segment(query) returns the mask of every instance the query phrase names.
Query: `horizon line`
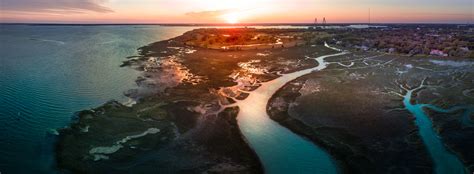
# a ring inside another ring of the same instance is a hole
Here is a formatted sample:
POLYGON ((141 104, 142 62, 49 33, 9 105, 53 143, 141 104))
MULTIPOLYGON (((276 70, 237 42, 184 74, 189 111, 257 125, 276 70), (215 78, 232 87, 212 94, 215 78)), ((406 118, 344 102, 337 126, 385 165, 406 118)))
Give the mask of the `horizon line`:
POLYGON ((280 25, 300 26, 331 25, 376 25, 380 24, 385 25, 474 25, 474 24, 470 22, 462 23, 456 23, 434 22, 379 22, 375 23, 359 22, 346 22, 328 23, 324 24, 320 23, 313 23, 307 22, 303 23, 293 22, 269 23, 238 23, 234 24, 224 23, 168 23, 109 23, 105 22, 101 23, 87 22, 82 23, 66 22, 0 22, 0 25, 152 25, 175 26, 244 26, 261 25, 265 26, 280 25))

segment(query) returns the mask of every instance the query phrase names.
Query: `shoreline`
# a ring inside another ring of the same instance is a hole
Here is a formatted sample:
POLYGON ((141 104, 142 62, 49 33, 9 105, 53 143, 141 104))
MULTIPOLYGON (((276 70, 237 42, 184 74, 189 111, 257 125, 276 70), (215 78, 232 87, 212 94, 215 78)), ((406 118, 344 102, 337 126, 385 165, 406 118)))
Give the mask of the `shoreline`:
MULTIPOLYGON (((279 77, 278 73, 284 73, 315 66, 314 62, 308 60, 300 53, 319 51, 324 49, 316 47, 307 50, 307 46, 293 47, 289 49, 254 50, 238 51, 221 51, 189 46, 183 43, 183 39, 188 32, 178 37, 153 43, 138 49, 140 56, 132 56, 122 65, 141 71, 143 76, 137 78, 138 88, 127 91, 125 95, 138 102, 130 107, 111 101, 100 107, 80 112, 77 121, 73 122, 69 128, 60 130, 56 151, 59 169, 68 169, 76 172, 111 171, 126 171, 130 170, 147 171, 152 168, 148 161, 154 161, 160 166, 168 161, 175 161, 172 166, 162 166, 163 170, 178 171, 188 168, 184 166, 202 166, 189 171, 239 171, 249 173, 260 173, 264 170, 256 153, 243 136, 237 124, 237 113, 233 110, 221 109, 223 104, 230 104, 236 101, 224 96, 218 91, 236 84, 235 80, 229 77, 237 78, 247 85, 241 90, 249 92, 258 88, 258 83, 268 81, 279 77), (159 130, 156 134, 148 134, 120 144, 121 149, 115 149, 114 143, 125 137, 134 137, 144 132, 144 128, 159 130), (260 74, 251 70, 256 67, 268 68, 269 72, 260 74), (90 156, 91 146, 101 150, 90 156), (268 54, 275 55, 281 55, 275 60, 269 58, 268 54), (163 155, 154 156, 146 155, 146 151, 163 155), (294 58, 295 53, 302 56, 294 58), (134 153, 133 158, 126 158, 134 153), (222 69, 216 70, 216 65, 222 69), (124 127, 119 130, 114 127, 124 127), (126 159, 130 162, 120 162, 126 159), (105 149, 100 147, 114 147, 105 149), (120 168, 117 166, 129 166, 120 168)), ((277 33, 285 33, 293 30, 259 30, 259 32, 273 31, 277 33)), ((238 92, 240 100, 246 98, 247 92, 238 92)))
MULTIPOLYGON (((337 122, 324 117, 329 115, 323 102, 315 106, 320 101, 304 102, 298 90, 320 90, 314 82, 307 84, 299 79, 325 79, 329 82, 328 86, 335 85, 330 91, 336 91, 340 83, 352 82, 357 91, 366 91, 358 86, 375 85, 373 97, 386 91, 377 91, 383 80, 377 79, 368 83, 358 84, 359 80, 376 74, 363 69, 386 67, 403 77, 409 71, 392 67, 391 63, 399 60, 393 55, 376 55, 372 52, 362 52, 348 53, 328 45, 324 41, 334 36, 323 31, 286 29, 195 29, 177 37, 149 44, 138 49, 139 56, 130 56, 121 66, 135 69, 141 72, 136 81, 138 88, 124 92, 131 102, 119 103, 112 101, 93 109, 79 112, 77 120, 68 128, 60 130, 57 153, 60 169, 69 168, 76 172, 133 171, 150 171, 157 166, 168 172, 237 172, 252 173, 296 171, 304 169, 322 172, 341 172, 378 173, 383 166, 393 171, 406 170, 429 173, 432 168, 426 158, 426 150, 420 147, 420 139, 405 112, 389 113, 390 117, 370 122, 374 132, 380 131, 381 137, 370 134, 364 138, 366 129, 358 127, 368 118, 351 118, 345 123, 332 127, 337 122), (382 164, 375 170, 371 164, 380 152, 368 142, 378 143, 399 144, 387 155, 388 159, 403 159, 392 165, 382 160, 374 162, 382 164), (279 43, 300 43, 291 47, 240 49, 211 49, 231 45, 256 45, 279 43), (305 125, 319 118, 305 118, 305 113, 320 113, 324 121, 317 127, 305 125), (294 111, 301 118, 291 118, 289 111, 284 118, 281 112, 291 107, 297 108, 296 100, 307 106, 294 111), (355 136, 341 128, 354 121, 355 136), (380 130, 378 126, 399 125, 396 130, 380 130), (328 69, 320 72, 329 76, 319 77, 313 70, 328 69), (273 103, 285 91, 283 103, 273 103), (417 161, 413 165, 403 163, 411 160, 417 161), (329 164, 324 167, 313 165, 322 163, 329 164), (330 61, 324 61, 329 57, 335 57, 330 61), (142 133, 150 130, 154 134, 142 133), (305 84, 314 88, 306 89, 305 84), (310 110, 319 107, 320 111, 310 110), (336 74, 344 71, 348 74, 336 74), (340 167, 330 167, 336 164, 340 167)), ((365 110, 371 116, 379 114, 388 107, 396 109, 400 104, 393 104, 394 97, 380 97, 375 104, 381 108, 365 110)), ((340 94, 355 95, 341 90, 341 94, 331 93, 327 104, 346 107, 347 103, 339 103, 340 94)), ((418 58, 411 58, 399 62, 409 65, 401 67, 411 69, 418 58)), ((341 114, 359 115, 359 111, 350 107, 341 114)))

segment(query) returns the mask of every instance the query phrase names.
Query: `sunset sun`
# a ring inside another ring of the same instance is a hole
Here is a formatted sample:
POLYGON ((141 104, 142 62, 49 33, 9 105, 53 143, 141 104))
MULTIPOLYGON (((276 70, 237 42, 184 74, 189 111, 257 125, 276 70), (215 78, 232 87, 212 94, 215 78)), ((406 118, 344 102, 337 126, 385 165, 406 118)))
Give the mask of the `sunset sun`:
POLYGON ((238 23, 241 18, 241 16, 237 13, 229 13, 222 16, 222 17, 225 21, 226 23, 233 24, 238 23))

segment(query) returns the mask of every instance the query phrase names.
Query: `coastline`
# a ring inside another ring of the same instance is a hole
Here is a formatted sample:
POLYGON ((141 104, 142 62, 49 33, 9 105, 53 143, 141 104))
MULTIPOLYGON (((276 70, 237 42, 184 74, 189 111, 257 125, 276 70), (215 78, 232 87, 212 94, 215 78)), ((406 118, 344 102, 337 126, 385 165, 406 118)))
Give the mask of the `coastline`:
MULTIPOLYGON (((237 123, 235 111, 223 110, 223 106, 236 102, 227 95, 235 95, 236 99, 245 99, 247 92, 258 88, 260 82, 268 81, 280 77, 279 73, 287 73, 316 66, 315 62, 304 57, 306 53, 324 52, 323 48, 304 45, 290 48, 277 48, 270 50, 222 51, 190 46, 183 43, 183 38, 194 31, 190 31, 178 37, 153 43, 138 49, 140 55, 131 57, 121 65, 141 71, 142 75, 135 80, 139 88, 126 91, 126 96, 138 102, 130 107, 111 101, 100 107, 78 113, 78 119, 68 128, 60 130, 56 152, 59 168, 76 172, 111 171, 121 172, 130 170, 149 171, 156 167, 149 162, 157 163, 164 171, 175 172, 182 170, 198 172, 208 171, 262 173, 264 169, 259 162, 259 158, 243 138, 237 123), (146 134, 135 139, 118 144, 120 139, 142 135, 145 129, 161 130, 155 134, 146 134), (245 83, 241 92, 223 89, 234 86, 239 83, 245 83), (253 72, 255 67, 267 69, 265 73, 253 72), (278 59, 270 59, 268 53, 278 59), (172 161, 173 165, 164 165, 172 161), (159 155, 153 157, 148 153, 159 155), (118 130, 116 126, 124 128, 118 130)), ((289 33, 294 30, 272 30, 262 30, 262 32, 273 31, 277 33, 289 33)))
POLYGON ((317 153, 300 153, 292 153, 292 148, 307 147, 312 150, 319 146, 330 154, 339 165, 338 172, 371 173, 403 171, 407 170, 419 173, 431 173, 433 167, 410 116, 399 108, 401 104, 385 87, 391 88, 392 84, 382 77, 392 78, 393 74, 384 74, 378 68, 382 67, 411 83, 413 79, 406 78, 412 68, 427 71, 417 60, 400 60, 394 55, 384 55, 371 52, 359 52, 343 56, 328 45, 321 46, 330 35, 324 32, 299 37, 308 32, 291 29, 264 29, 258 30, 248 29, 199 29, 187 32, 177 37, 153 43, 138 49, 140 56, 130 56, 121 66, 138 70, 142 73, 136 80, 138 87, 125 92, 126 96, 137 102, 129 106, 112 101, 93 109, 79 112, 77 120, 71 126, 60 131, 57 153, 61 169, 70 169, 74 172, 137 171, 148 172, 159 169, 168 172, 229 172, 250 173, 283 172, 287 169, 318 170, 317 162, 306 164, 304 159, 317 153), (310 90, 312 94, 319 90, 317 79, 325 80, 333 93, 321 96, 334 105, 347 108, 339 110, 311 97, 302 98, 301 90, 310 90), (266 85, 275 82, 279 83, 273 94, 269 94, 268 99, 257 116, 269 116, 268 121, 256 117, 249 109, 262 102, 253 99, 266 85), (268 146, 254 147, 279 136, 262 129, 285 130, 285 141, 304 143, 276 148, 279 152, 271 152, 268 146), (253 47, 249 49, 219 49, 227 44, 242 45, 241 42, 257 45, 264 43, 273 43, 283 36, 292 47, 253 47), (368 99, 375 98, 373 103, 366 103, 365 99, 347 102, 341 95, 357 96, 347 90, 342 83, 350 83, 356 91, 369 92, 368 99), (347 120, 355 125, 349 126, 341 120, 330 120, 330 109, 334 109, 335 119, 342 119, 345 114, 357 116, 347 120), (351 107, 350 102, 379 107, 372 110, 362 107, 360 111, 351 107), (305 113, 319 113, 323 118, 305 118, 305 113), (257 126, 263 122, 275 122, 276 126, 257 126), (378 77, 368 83, 357 82, 369 77, 378 77), (373 160, 382 156, 384 150, 389 152, 384 160, 373 160), (380 127, 394 125, 395 130, 384 130, 380 127), (373 130, 363 127, 367 118, 370 122, 368 127, 372 126, 373 130), (384 145, 398 145, 388 149, 379 148, 384 145), (229 40, 226 32, 237 35, 229 40), (369 118, 382 114, 387 118, 369 118), (288 157, 296 160, 284 161, 281 157, 288 157), (241 33, 264 37, 248 37, 241 33), (78 166, 73 166, 74 160, 80 161, 78 166), (323 58, 337 55, 329 61, 323 58), (290 74, 292 78, 281 81, 290 74), (359 117, 364 111, 367 117, 359 117), (111 165, 119 167, 110 170, 111 165), (372 73, 364 70, 375 69, 372 73), (326 69, 317 73, 312 71, 326 69), (320 73, 329 75, 319 77, 320 73), (312 111, 316 107, 321 111, 312 111), (412 165, 406 161, 415 161, 412 165), (248 107, 241 107, 246 102, 248 107), (344 125, 351 129, 344 130, 344 125), (391 159, 398 162, 391 164, 391 159), (302 105, 299 109, 296 102, 302 105), (244 117, 239 115, 249 113, 244 117))

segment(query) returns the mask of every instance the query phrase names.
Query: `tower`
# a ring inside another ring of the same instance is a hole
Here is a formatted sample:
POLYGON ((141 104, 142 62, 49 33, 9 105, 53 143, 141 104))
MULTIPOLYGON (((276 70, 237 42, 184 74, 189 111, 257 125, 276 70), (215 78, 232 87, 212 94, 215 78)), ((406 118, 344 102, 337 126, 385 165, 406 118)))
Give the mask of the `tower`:
POLYGON ((317 18, 314 19, 314 24, 316 25, 318 22, 317 18))
POLYGON ((324 26, 326 24, 326 20, 324 16, 323 18, 323 22, 322 22, 324 26))
POLYGON ((371 22, 371 10, 369 7, 368 12, 368 23, 370 26, 371 22))

